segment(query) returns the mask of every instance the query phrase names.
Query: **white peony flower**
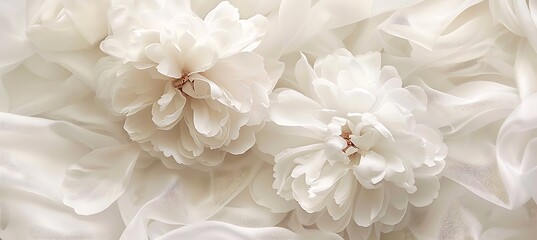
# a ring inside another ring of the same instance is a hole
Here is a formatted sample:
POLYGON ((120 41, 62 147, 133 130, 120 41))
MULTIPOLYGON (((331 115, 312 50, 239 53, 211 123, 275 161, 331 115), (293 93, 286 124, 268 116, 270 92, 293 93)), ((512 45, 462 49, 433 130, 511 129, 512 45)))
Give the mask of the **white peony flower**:
POLYGON ((416 86, 403 87, 395 68, 388 66, 380 67, 380 54, 372 53, 355 57, 346 50, 338 50, 334 54, 318 59, 312 69, 303 55, 296 67, 297 89, 276 89, 271 101, 270 124, 257 136, 260 150, 274 155, 274 181, 272 186, 280 197, 286 200, 287 206, 283 206, 281 201, 266 201, 253 191, 254 199, 275 211, 289 211, 295 202, 306 212, 314 215, 302 214, 301 223, 307 225, 314 223, 323 230, 338 232, 351 225, 370 232, 373 226, 376 233, 389 231, 404 218, 408 204, 419 207, 428 206, 438 194, 439 186, 438 178, 443 168, 447 149, 438 130, 428 126, 418 115, 426 110, 427 97, 422 89, 416 86))
POLYGON ((254 133, 259 129, 268 110, 268 97, 281 73, 282 65, 270 61, 251 51, 258 45, 265 31, 265 18, 257 15, 245 20, 240 20, 238 10, 227 2, 222 2, 202 19, 191 10, 189 1, 147 1, 143 3, 127 0, 112 1, 110 16, 112 34, 101 43, 101 49, 112 57, 102 59, 100 69, 102 73, 97 91, 100 96, 109 100, 114 110, 126 116, 125 129, 133 140, 138 142, 147 150, 167 163, 172 159, 181 164, 192 165, 198 163, 207 166, 215 166, 223 160, 226 153, 241 154, 253 146, 255 140, 254 133))

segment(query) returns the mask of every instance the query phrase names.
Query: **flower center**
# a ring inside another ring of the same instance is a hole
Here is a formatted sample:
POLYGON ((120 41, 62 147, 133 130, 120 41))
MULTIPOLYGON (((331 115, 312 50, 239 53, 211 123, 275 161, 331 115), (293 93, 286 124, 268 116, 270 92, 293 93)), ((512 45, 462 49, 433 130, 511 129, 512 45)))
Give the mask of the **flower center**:
POLYGON ((178 78, 174 79, 172 82, 172 86, 176 89, 182 92, 182 88, 187 82, 192 81, 189 78, 188 73, 184 72, 180 78, 178 78))
POLYGON ((344 152, 351 147, 357 147, 352 142, 350 138, 351 133, 346 131, 344 132, 339 136, 342 137, 346 142, 346 147, 345 147, 341 150, 344 152))

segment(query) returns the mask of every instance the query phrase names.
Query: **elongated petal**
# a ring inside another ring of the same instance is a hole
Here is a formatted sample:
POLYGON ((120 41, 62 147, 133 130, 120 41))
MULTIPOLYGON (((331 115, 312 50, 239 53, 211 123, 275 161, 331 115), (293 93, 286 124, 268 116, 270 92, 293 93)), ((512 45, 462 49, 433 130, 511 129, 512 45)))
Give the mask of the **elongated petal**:
POLYGON ((68 169, 66 175, 63 185, 64 203, 68 206, 72 207, 78 213, 84 215, 94 214, 101 211, 111 205, 125 190, 129 182, 131 173, 139 154, 139 151, 136 146, 128 145, 120 145, 94 150, 83 157, 68 169))

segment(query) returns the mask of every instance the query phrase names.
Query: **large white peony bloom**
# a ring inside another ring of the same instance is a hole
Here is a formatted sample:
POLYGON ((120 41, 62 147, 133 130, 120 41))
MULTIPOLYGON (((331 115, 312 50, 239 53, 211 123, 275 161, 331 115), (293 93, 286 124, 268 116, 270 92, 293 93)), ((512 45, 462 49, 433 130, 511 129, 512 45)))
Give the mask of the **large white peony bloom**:
POLYGON ((439 188, 439 175, 443 168, 447 149, 438 130, 430 127, 418 116, 427 108, 427 97, 422 89, 416 86, 403 87, 395 68, 388 66, 380 67, 380 53, 372 53, 355 57, 346 50, 338 50, 334 54, 318 59, 312 69, 303 55, 296 66, 296 90, 285 88, 276 90, 271 101, 270 122, 258 136, 259 149, 274 156, 273 180, 266 172, 259 175, 251 190, 258 203, 280 213, 291 210, 296 202, 307 214, 298 214, 299 221, 306 226, 316 223, 319 228, 326 231, 339 232, 350 226, 354 226, 352 230, 347 229, 352 239, 358 239, 358 234, 367 239, 373 229, 377 237, 380 231, 389 232, 404 218, 408 204, 419 207, 429 205, 437 196, 439 188), (256 188, 271 180, 278 196, 284 199, 268 200, 266 190, 256 188))
POLYGON ((139 2, 128 0, 112 1, 110 16, 112 34, 101 43, 101 49, 112 57, 101 59, 100 70, 101 74, 97 91, 100 96, 109 100, 113 109, 127 117, 124 127, 134 141, 139 142, 144 149, 159 157, 169 166, 173 160, 179 164, 214 166, 222 161, 226 153, 241 154, 252 147, 255 141, 254 133, 260 129, 268 109, 269 101, 268 96, 282 72, 282 65, 270 61, 251 51, 257 46, 265 32, 266 19, 258 14, 244 21, 239 19, 238 10, 227 2, 222 2, 202 19, 191 10, 189 0, 176 1, 160 0, 139 2))

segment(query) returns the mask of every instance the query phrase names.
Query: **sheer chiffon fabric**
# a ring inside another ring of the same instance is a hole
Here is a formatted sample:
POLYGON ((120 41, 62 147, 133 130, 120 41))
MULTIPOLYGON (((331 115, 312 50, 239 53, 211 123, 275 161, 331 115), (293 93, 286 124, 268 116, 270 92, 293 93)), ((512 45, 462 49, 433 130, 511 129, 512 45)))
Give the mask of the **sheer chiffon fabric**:
POLYGON ((537 235, 537 53, 537 1, 533 0, 379 0, 274 0, 258 2, 243 0, 146 0, 5 0, 0 5, 0 239, 22 239, 366 239, 535 239, 537 235))

